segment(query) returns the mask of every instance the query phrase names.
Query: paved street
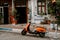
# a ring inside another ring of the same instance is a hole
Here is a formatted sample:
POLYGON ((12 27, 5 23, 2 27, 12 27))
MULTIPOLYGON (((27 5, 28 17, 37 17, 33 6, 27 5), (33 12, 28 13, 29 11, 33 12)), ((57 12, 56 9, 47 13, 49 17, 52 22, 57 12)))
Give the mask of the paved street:
MULTIPOLYGON (((54 35, 55 35, 53 31, 52 33, 50 32, 50 33, 46 34, 46 37, 45 38, 41 38, 41 37, 35 35, 32 35, 32 34, 28 34, 24 36, 20 34, 21 33, 21 28, 24 28, 25 27, 25 25, 15 25, 14 27, 13 25, 0 25, 0 29, 2 27, 2 28, 16 28, 12 30, 12 32, 6 32, 6 31, 5 32, 0 31, 0 40, 54 40, 54 35), (13 32, 13 33, 12 33, 13 32)), ((58 39, 57 40, 60 40, 60 30, 57 36, 58 36, 58 39)))
POLYGON ((48 38, 41 38, 37 36, 27 34, 26 36, 22 36, 21 34, 16 33, 12 33, 4 32, 0 32, 0 40, 48 40, 48 38))
MULTIPOLYGON (((45 38, 42 38, 38 36, 30 34, 28 34, 24 36, 19 33, 17 33, 5 32, 0 31, 0 40, 53 40, 53 38, 50 38, 46 36, 45 38)), ((51 33, 50 36, 52 36, 51 33)), ((60 39, 56 39, 59 40, 60 40, 60 39)))

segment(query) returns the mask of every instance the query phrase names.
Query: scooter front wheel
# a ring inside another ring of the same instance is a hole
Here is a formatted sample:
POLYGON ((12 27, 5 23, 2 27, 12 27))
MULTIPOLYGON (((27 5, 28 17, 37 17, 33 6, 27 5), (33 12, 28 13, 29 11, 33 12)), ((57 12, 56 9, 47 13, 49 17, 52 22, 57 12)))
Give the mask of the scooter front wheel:
POLYGON ((24 30, 22 30, 21 34, 24 35, 26 35, 27 32, 24 30))

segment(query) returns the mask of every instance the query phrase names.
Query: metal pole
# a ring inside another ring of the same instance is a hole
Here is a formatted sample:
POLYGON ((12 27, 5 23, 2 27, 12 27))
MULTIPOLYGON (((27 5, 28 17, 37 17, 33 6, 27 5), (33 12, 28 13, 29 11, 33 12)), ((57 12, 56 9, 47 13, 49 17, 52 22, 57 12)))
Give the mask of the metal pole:
POLYGON ((57 34, 57 24, 53 25, 55 26, 55 31, 54 40, 57 40, 58 39, 57 34))
MULTIPOLYGON (((57 24, 54 24, 55 28, 55 31, 54 40, 57 40, 58 39, 57 34, 57 28, 58 28, 57 24)), ((55 10, 55 15, 56 13, 56 2, 53 2, 53 6, 55 10)))

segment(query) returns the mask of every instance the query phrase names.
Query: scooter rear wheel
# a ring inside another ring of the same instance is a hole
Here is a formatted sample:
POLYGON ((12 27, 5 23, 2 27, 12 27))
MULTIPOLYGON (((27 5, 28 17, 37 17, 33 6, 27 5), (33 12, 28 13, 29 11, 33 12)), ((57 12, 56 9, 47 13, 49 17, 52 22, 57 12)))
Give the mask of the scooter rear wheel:
POLYGON ((40 38, 41 37, 45 37, 45 33, 41 33, 43 32, 39 33, 40 38))
POLYGON ((22 30, 21 34, 24 35, 26 35, 27 32, 24 30, 22 30))

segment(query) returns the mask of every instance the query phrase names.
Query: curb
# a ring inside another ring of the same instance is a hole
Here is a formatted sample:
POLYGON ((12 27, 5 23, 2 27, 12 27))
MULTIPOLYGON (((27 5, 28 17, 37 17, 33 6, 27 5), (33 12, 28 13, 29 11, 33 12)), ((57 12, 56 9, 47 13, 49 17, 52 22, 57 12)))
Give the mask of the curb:
POLYGON ((19 29, 7 28, 0 28, 0 31, 6 31, 11 32, 22 33, 20 32, 24 29, 19 29))
POLYGON ((11 31, 13 29, 11 28, 0 28, 0 30, 11 31))

